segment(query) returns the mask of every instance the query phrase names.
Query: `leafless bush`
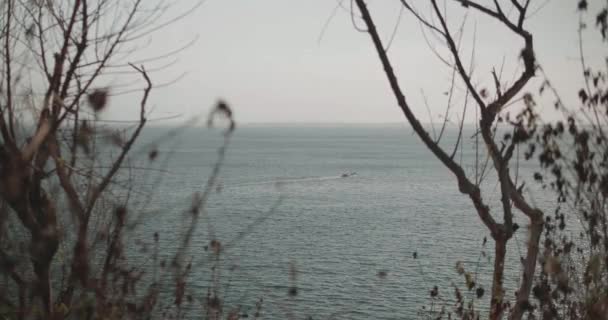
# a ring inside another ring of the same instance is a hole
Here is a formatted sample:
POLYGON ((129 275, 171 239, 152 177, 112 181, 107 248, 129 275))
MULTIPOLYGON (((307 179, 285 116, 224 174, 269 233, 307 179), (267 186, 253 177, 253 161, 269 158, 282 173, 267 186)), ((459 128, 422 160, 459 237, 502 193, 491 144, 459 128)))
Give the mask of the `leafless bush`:
MULTIPOLYGON (((430 16, 423 16, 423 11, 410 1, 401 0, 401 5, 420 23, 423 28, 437 38, 447 49, 447 58, 433 51, 447 67, 454 79, 448 94, 447 108, 456 108, 451 105, 452 92, 455 83, 463 85, 466 89, 464 101, 460 114, 459 134, 456 143, 449 149, 440 145, 442 136, 434 137, 427 132, 407 101, 387 52, 387 47, 381 39, 365 0, 356 0, 356 5, 377 53, 397 103, 410 125, 427 148, 454 174, 460 192, 471 200, 477 215, 486 227, 494 243, 494 259, 490 306, 490 319, 501 319, 508 308, 510 319, 520 319, 529 305, 529 298, 536 270, 540 238, 543 228, 543 212, 528 202, 522 191, 523 185, 517 185, 516 176, 511 168, 516 142, 500 144, 496 135, 497 124, 503 121, 504 109, 523 95, 525 102, 524 88, 536 73, 537 63, 534 52, 534 40, 525 23, 531 1, 495 1, 487 4, 477 1, 462 0, 450 1, 441 4, 435 0, 430 0, 430 16), (515 36, 522 44, 519 56, 512 58, 523 66, 523 70, 513 82, 507 84, 494 69, 489 72, 494 80, 494 92, 477 85, 472 67, 475 55, 474 47, 468 50, 472 53, 468 67, 462 43, 462 27, 456 30, 446 17, 448 8, 452 11, 462 10, 492 20, 500 25, 506 34, 515 36), (516 210, 524 214, 528 221, 528 238, 525 255, 522 259, 521 275, 515 301, 511 307, 504 284, 507 244, 517 228, 513 218, 516 210), (455 156, 464 138, 462 132, 469 96, 475 105, 477 131, 475 145, 478 149, 472 174, 468 174, 455 156), (482 194, 482 182, 487 171, 495 172, 500 188, 500 203, 501 219, 490 212, 490 206, 482 194), (481 155, 487 154, 491 166, 486 166, 481 155), (514 16, 506 14, 506 10, 513 10, 514 16)), ((448 118, 446 113, 444 125, 448 118)))
MULTIPOLYGON (((186 233, 178 253, 170 265, 158 259, 158 234, 150 235, 153 251, 147 253, 155 263, 144 270, 126 256, 137 243, 124 243, 129 226, 137 215, 130 207, 129 194, 134 188, 129 172, 128 160, 148 119, 147 104, 154 84, 145 68, 128 62, 137 50, 137 40, 179 19, 184 15, 164 16, 170 2, 98 0, 54 1, 30 1, 8 0, 0 3, 0 58, 0 210, 0 270, 4 282, 0 291, 0 308, 3 318, 44 318, 51 319, 74 318, 139 318, 166 313, 179 319, 181 307, 188 297, 184 295, 185 282, 190 266, 186 261, 191 232, 186 233), (118 72, 132 78, 139 76, 144 82, 134 82, 142 92, 140 101, 132 103, 140 109, 138 118, 127 128, 105 127, 98 124, 98 115, 111 105, 113 90, 102 86, 104 76, 118 72), (167 305, 160 286, 168 274, 173 274, 173 301, 167 305)), ((223 115, 230 121, 214 172, 191 210, 194 228, 218 173, 235 124, 230 106, 220 101, 208 119, 223 115)), ((214 318, 225 317, 213 294, 206 306, 215 310, 214 318)), ((211 256, 220 256, 222 245, 217 241, 211 243, 211 256)), ((150 162, 156 159, 158 150, 147 150, 150 162)), ((202 2, 195 2, 188 12, 202 2)))

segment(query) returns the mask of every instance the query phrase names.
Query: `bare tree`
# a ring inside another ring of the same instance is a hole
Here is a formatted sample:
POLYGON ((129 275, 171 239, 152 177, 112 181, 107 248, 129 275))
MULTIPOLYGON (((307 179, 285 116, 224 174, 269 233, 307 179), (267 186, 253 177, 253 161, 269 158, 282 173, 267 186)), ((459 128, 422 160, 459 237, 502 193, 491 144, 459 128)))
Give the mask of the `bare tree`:
MULTIPOLYGON (((477 1, 455 0, 440 4, 437 0, 430 0, 431 18, 424 17, 411 1, 401 0, 401 5, 430 32, 437 36, 447 48, 450 53, 450 58, 444 61, 466 88, 466 97, 472 97, 478 111, 478 134, 482 140, 481 144, 489 156, 500 185, 500 201, 502 214, 500 218, 490 212, 490 206, 483 197, 480 187, 483 175, 482 165, 477 162, 477 169, 473 177, 469 176, 455 157, 456 152, 463 139, 463 121, 459 126, 460 130, 456 144, 452 151, 440 146, 441 137, 434 140, 425 129, 407 101, 386 51, 386 47, 380 37, 372 16, 364 0, 356 0, 356 4, 375 48, 398 105, 409 123, 427 148, 455 175, 459 191, 470 199, 476 210, 477 215, 488 230, 494 242, 494 259, 491 301, 490 319, 501 319, 507 310, 508 302, 503 284, 507 243, 512 237, 516 227, 513 221, 514 210, 519 210, 528 218, 529 232, 525 255, 522 260, 521 277, 515 303, 509 311, 509 319, 520 319, 530 306, 529 299, 537 264, 540 237, 543 230, 543 212, 529 203, 522 193, 522 186, 518 186, 510 167, 517 143, 526 138, 523 119, 514 122, 511 138, 501 145, 495 134, 496 125, 501 119, 501 111, 523 94, 523 90, 535 74, 537 65, 535 60, 533 35, 526 29, 525 24, 531 1, 527 0, 494 1, 490 4, 483 4, 477 1), (496 72, 491 72, 495 85, 494 97, 488 100, 488 90, 476 86, 472 72, 466 65, 459 39, 446 20, 445 3, 451 3, 450 8, 454 10, 467 10, 497 21, 505 31, 518 37, 522 44, 521 55, 515 59, 520 59, 524 69, 516 80, 509 84, 502 82, 496 72), (516 13, 514 18, 506 14, 506 10, 512 10, 516 13), (454 3, 462 9, 453 8, 454 3)), ((529 96, 524 94, 522 99, 526 103, 530 101, 529 96)), ((460 115, 464 121, 466 109, 460 115)))
POLYGON ((125 222, 126 209, 117 205, 119 199, 112 201, 115 213, 111 218, 114 226, 91 232, 91 223, 107 206, 104 199, 117 180, 132 148, 147 120, 147 103, 153 84, 145 68, 131 63, 151 62, 163 56, 142 61, 133 60, 132 56, 139 48, 139 39, 181 18, 183 14, 167 17, 164 13, 171 3, 160 1, 85 0, 66 1, 8 0, 0 3, 0 86, 0 200, 2 207, 0 238, 5 241, 7 224, 18 223, 27 234, 23 253, 18 246, 9 248, 3 240, 0 249, 1 272, 9 276, 17 298, 5 295, 5 291, 0 289, 0 301, 7 306, 14 305, 17 319, 35 315, 37 304, 45 318, 60 318, 75 305, 71 302, 77 289, 97 291, 97 309, 104 310, 104 299, 108 298, 109 274, 119 272, 109 268, 120 254, 116 245, 125 222), (112 92, 102 86, 105 76, 119 73, 131 77, 140 76, 143 81, 135 81, 135 86, 126 89, 142 91, 141 100, 133 105, 139 109, 139 118, 128 128, 113 132, 96 126, 97 114, 107 107, 112 92), (104 239, 107 246, 104 263, 99 273, 93 274, 92 245, 104 239), (64 274, 51 272, 61 245, 70 247, 64 274), (110 136, 115 157, 100 156, 95 143, 100 135, 110 136), (64 241, 72 233, 75 240, 71 242, 64 241), (63 223, 69 215, 71 224, 63 223), (104 163, 102 170, 94 164, 104 163))

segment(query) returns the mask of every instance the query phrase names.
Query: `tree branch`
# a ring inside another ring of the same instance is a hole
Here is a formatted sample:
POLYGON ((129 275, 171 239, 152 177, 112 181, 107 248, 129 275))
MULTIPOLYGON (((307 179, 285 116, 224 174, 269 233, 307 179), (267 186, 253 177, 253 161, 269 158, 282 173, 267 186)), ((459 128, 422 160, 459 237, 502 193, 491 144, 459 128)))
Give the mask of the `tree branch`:
POLYGON ((133 144, 139 135, 145 124, 146 123, 145 110, 146 105, 149 94, 152 88, 152 83, 143 66, 139 68, 133 65, 132 66, 134 69, 141 73, 147 84, 140 104, 140 122, 128 141, 123 146, 120 154, 100 183, 93 191, 86 207, 85 215, 88 216, 93 209, 96 201, 108 185, 116 173, 120 168, 127 154, 130 150, 133 144))
POLYGON ((448 27, 444 18, 435 0, 431 0, 435 12, 439 19, 443 29, 446 41, 455 61, 456 66, 461 77, 463 81, 468 88, 471 94, 483 113, 486 107, 485 103, 473 85, 470 78, 465 69, 461 60, 458 48, 455 43, 449 31, 448 27))
POLYGON ((356 0, 357 5, 362 14, 362 17, 366 25, 384 69, 386 75, 398 104, 410 124, 419 137, 431 152, 451 171, 455 174, 458 181, 459 190, 470 197, 476 209, 481 220, 492 233, 498 233, 498 225, 490 213, 488 208, 483 202, 479 188, 471 183, 468 179, 463 169, 442 149, 433 141, 411 110, 405 99, 397 79, 379 36, 377 30, 365 3, 364 0, 356 0))

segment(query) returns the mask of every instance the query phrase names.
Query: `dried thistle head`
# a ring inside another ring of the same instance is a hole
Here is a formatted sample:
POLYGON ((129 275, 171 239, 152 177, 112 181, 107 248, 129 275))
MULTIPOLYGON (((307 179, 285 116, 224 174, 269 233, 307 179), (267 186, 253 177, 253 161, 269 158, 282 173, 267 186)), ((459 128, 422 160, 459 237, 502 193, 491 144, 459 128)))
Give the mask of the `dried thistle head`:
POLYGON ((430 290, 430 295, 432 298, 436 298, 437 297, 439 293, 438 290, 438 286, 434 286, 432 290, 430 290))
POLYGON ((98 112, 102 110, 107 106, 108 98, 108 90, 106 89, 97 89, 92 92, 93 93, 88 94, 87 98, 89 105, 93 110, 93 111, 98 112))
POLYGON ((227 118, 232 118, 232 111, 226 102, 222 100, 219 100, 216 106, 216 109, 220 112, 224 113, 225 114, 227 118))
POLYGON ((488 90, 486 88, 482 88, 480 91, 480 93, 481 97, 485 99, 488 98, 488 90))
POLYGON ((149 151, 148 156, 149 160, 152 161, 156 159, 158 155, 158 150, 156 149, 151 149, 153 150, 149 151))
POLYGON ((213 122, 216 116, 219 116, 228 120, 229 121, 229 125, 225 133, 226 134, 230 134, 235 130, 236 124, 234 119, 233 112, 229 105, 225 101, 220 99, 215 106, 211 111, 207 120, 207 127, 213 127, 213 122))

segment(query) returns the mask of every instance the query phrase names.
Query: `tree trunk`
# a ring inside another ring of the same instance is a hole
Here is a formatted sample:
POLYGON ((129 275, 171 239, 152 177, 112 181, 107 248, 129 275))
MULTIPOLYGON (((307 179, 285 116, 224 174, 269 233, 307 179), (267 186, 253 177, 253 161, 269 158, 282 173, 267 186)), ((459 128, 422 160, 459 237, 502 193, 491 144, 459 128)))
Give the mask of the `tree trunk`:
POLYGON ((54 206, 47 196, 45 191, 37 185, 33 189, 29 196, 23 199, 29 203, 21 207, 31 212, 25 213, 35 217, 36 223, 30 229, 32 239, 30 251, 34 272, 37 278, 37 293, 40 297, 42 301, 46 315, 50 316, 53 311, 52 288, 51 283, 50 270, 53 259, 58 248, 59 240, 56 217, 56 211, 54 206))
POLYGON ((44 306, 45 314, 50 315, 53 309, 52 291, 50 273, 51 264, 58 247, 58 238, 55 226, 44 226, 40 232, 36 232, 32 237, 32 247, 31 251, 32 257, 32 263, 34 268, 34 272, 37 276, 38 284, 37 289, 44 306))
POLYGON ((521 285, 517 293, 517 301, 513 310, 509 316, 509 320, 517 320, 521 319, 530 306, 529 299, 536 269, 536 262, 538 258, 540 238, 543 230, 543 223, 542 216, 531 220, 530 229, 529 233, 530 233, 529 239, 527 245, 527 254, 524 263, 521 285))
POLYGON ((44 309, 44 313, 48 315, 52 314, 53 305, 52 302, 52 290, 50 280, 50 264, 45 261, 33 261, 34 271, 37 277, 38 281, 37 288, 43 304, 44 309))
POLYGON ((494 264, 492 288, 491 304, 490 319, 493 320, 501 319, 504 307, 503 299, 504 295, 503 281, 504 277, 504 266, 506 251, 507 238, 502 234, 495 237, 495 251, 494 264))

